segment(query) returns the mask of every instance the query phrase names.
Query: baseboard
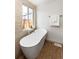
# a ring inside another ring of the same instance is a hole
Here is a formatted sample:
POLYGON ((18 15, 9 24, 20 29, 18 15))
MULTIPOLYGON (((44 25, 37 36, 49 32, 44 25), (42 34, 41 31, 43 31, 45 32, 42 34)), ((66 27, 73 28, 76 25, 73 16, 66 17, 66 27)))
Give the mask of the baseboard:
POLYGON ((56 46, 61 47, 63 47, 63 44, 58 42, 47 40, 45 40, 52 43, 56 46))

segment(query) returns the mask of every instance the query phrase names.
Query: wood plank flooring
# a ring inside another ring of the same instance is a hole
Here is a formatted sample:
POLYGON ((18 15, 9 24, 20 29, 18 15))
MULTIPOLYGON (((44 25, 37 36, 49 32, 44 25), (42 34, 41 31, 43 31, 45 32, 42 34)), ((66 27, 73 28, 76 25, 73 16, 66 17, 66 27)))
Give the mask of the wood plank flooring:
POLYGON ((62 48, 55 46, 54 45, 52 42, 45 41, 44 47, 42 49, 39 56, 38 55, 37 59, 63 59, 63 46, 62 48))

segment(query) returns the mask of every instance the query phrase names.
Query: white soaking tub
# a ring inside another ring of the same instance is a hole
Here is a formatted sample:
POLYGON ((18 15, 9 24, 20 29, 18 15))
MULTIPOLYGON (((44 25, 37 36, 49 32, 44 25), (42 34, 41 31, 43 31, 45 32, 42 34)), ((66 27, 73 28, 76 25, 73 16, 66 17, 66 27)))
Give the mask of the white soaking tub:
POLYGON ((20 45, 23 52, 26 57, 26 58, 31 59, 35 59, 38 55, 40 51, 43 46, 46 36, 47 32, 47 30, 43 29, 38 29, 36 30, 32 33, 31 34, 26 36, 20 40, 20 45))

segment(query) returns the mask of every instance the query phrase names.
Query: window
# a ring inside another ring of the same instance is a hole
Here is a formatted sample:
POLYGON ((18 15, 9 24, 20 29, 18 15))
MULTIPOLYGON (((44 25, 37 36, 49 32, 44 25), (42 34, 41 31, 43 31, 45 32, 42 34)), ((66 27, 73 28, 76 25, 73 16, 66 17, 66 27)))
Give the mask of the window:
POLYGON ((31 29, 33 29, 34 26, 33 25, 34 18, 33 13, 33 9, 27 6, 23 5, 22 8, 22 28, 26 30, 31 29))

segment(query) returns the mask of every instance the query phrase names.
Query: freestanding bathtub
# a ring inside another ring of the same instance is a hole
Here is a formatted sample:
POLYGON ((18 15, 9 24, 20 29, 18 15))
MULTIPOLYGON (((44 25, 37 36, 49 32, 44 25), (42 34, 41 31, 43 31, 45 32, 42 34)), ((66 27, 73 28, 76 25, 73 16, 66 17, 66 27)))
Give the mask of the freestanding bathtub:
POLYGON ((20 45, 23 52, 26 58, 31 59, 35 59, 38 55, 40 51, 43 46, 47 33, 47 30, 43 29, 38 29, 36 30, 32 33, 31 34, 24 37, 20 40, 20 45))

